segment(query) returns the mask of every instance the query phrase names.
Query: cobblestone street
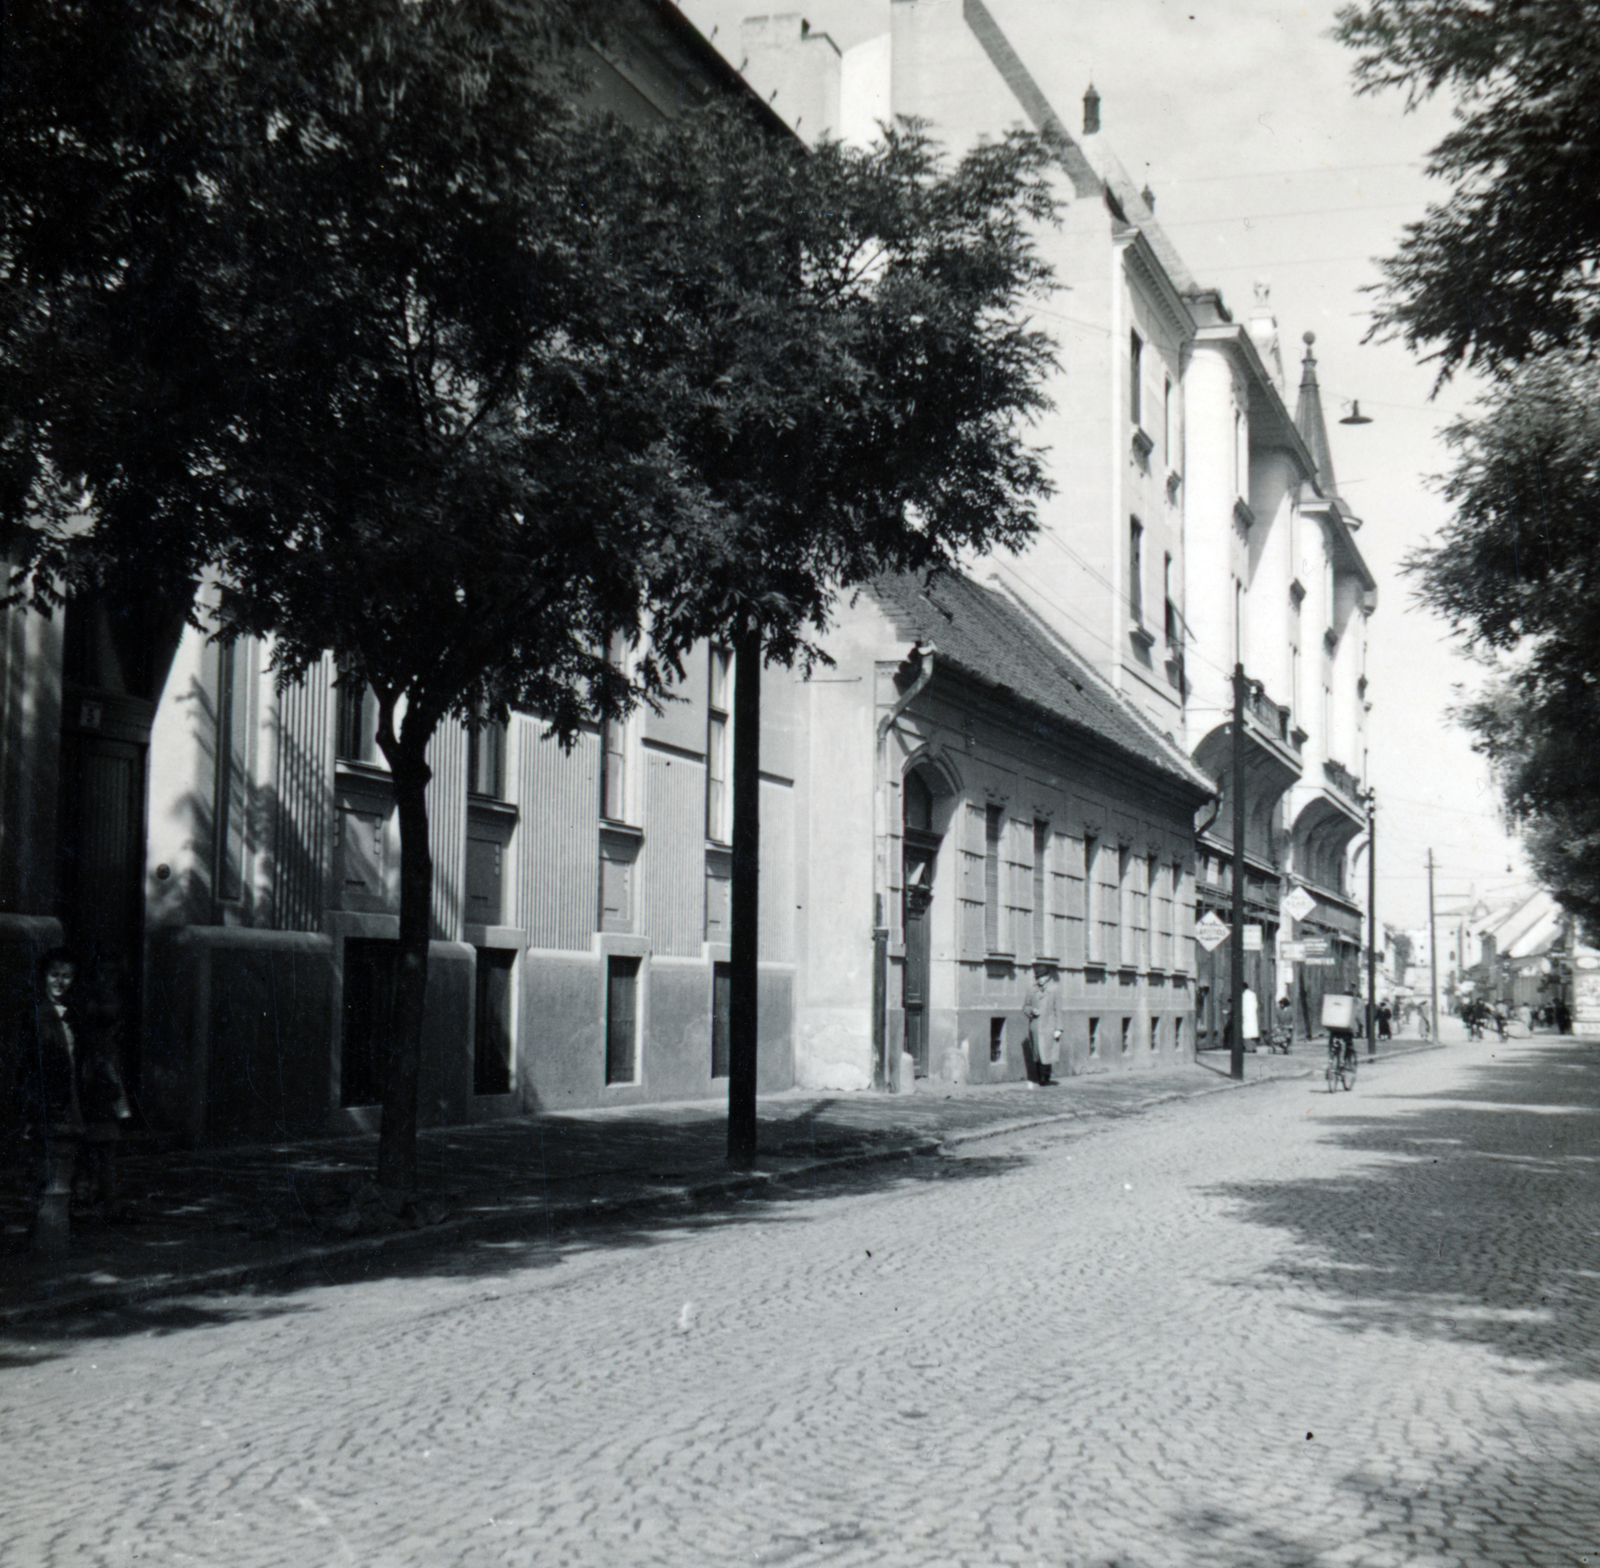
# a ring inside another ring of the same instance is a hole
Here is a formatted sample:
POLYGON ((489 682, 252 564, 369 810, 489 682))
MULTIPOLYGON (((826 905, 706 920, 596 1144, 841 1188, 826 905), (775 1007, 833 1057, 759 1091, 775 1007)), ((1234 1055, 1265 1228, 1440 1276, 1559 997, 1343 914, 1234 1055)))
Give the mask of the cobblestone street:
POLYGON ((0 1345, 0 1562, 15 1568, 140 1564, 451 1565, 1048 1565, 1052 1568, 1565 1565, 1600 1563, 1600 1047, 1539 1037, 1452 1047, 1368 1068, 1349 1095, 1296 1079, 1159 1107, 1123 1121, 1036 1129, 710 1209, 411 1257, 364 1277, 303 1279, 232 1296, 193 1296, 21 1331, 0 1345))

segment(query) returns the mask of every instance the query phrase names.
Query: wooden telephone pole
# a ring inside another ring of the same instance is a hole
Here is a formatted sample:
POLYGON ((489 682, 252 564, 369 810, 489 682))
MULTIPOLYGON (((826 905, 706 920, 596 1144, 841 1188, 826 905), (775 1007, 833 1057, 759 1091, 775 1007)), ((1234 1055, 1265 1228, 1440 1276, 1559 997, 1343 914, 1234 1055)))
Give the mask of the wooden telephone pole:
POLYGON ((1232 876, 1231 1003, 1230 1076, 1241 1081, 1244 1076, 1244 951, 1246 908, 1245 834, 1246 830, 1244 709, 1246 685, 1244 666, 1236 662, 1233 678, 1232 789, 1232 876))

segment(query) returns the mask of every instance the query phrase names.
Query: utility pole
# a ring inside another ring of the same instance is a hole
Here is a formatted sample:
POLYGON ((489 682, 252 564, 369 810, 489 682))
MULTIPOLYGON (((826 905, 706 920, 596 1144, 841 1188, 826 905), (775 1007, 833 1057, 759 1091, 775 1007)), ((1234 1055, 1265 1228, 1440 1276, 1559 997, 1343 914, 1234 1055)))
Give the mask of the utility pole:
POLYGON ((1246 911, 1245 833, 1246 829, 1244 712, 1246 679, 1243 665, 1240 661, 1235 667, 1233 679, 1232 774, 1232 878, 1231 1005, 1230 1076, 1237 1080, 1244 1078, 1243 998, 1244 988, 1244 934, 1246 911))
POLYGON ((1375 791, 1369 789, 1366 796, 1368 819, 1368 929, 1366 1025, 1369 1057, 1376 1057, 1375 1017, 1376 1013, 1375 977, 1378 937, 1375 898, 1376 826, 1375 791))
POLYGON ((1435 1041, 1441 1040, 1441 1020, 1439 1012, 1439 988, 1437 966, 1437 936, 1434 891, 1434 857, 1430 847, 1427 860, 1430 946, 1430 961, 1433 1037, 1435 1041))

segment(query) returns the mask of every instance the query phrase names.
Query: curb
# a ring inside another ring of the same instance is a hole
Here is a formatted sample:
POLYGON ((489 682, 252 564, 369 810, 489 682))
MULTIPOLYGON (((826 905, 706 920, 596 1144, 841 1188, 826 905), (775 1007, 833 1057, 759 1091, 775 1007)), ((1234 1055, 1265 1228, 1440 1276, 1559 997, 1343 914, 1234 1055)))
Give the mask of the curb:
POLYGON ((764 1188, 820 1171, 940 1153, 939 1140, 925 1140, 822 1158, 786 1169, 731 1172, 684 1186, 610 1197, 550 1200, 539 1208, 487 1215, 467 1215, 432 1226, 318 1245, 273 1258, 217 1267, 192 1274, 120 1282, 0 1308, 0 1327, 73 1312, 100 1311, 178 1296, 232 1290, 277 1279, 311 1265, 332 1264, 527 1231, 533 1226, 584 1217, 594 1218, 678 1208, 756 1188, 764 1188))
MULTIPOLYGON (((101 1311, 184 1295, 230 1291, 275 1280, 316 1264, 330 1265, 525 1232, 536 1226, 584 1218, 607 1218, 629 1212, 650 1213, 684 1207, 751 1189, 778 1186, 825 1171, 940 1154, 943 1150, 1041 1128, 1112 1120, 1169 1104, 1315 1076, 1317 1069, 1307 1063, 1303 1070, 1239 1082, 1228 1078, 1189 1092, 1178 1091, 1152 1096, 1120 1111, 1068 1110, 879 1147, 865 1147, 780 1168, 718 1174, 682 1186, 590 1199, 559 1198, 513 1213, 471 1214, 415 1229, 306 1247, 274 1258, 220 1266, 193 1274, 132 1280, 0 1307, 0 1328, 65 1313, 101 1311)), ((1443 1048, 1436 1042, 1419 1042, 1413 1049, 1387 1053, 1370 1066, 1395 1057, 1443 1048)))

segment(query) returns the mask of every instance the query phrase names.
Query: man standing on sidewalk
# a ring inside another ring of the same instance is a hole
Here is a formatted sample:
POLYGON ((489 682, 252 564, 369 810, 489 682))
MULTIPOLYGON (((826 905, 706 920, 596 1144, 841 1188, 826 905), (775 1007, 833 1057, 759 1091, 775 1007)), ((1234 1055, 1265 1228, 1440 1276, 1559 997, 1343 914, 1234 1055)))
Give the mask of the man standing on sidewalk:
POLYGON ((1053 1067, 1059 1059, 1061 1031, 1057 999, 1057 976, 1052 968, 1040 968, 1025 1003, 1024 1012, 1028 1019, 1029 1060, 1027 1064, 1030 1089, 1051 1084, 1053 1067))

